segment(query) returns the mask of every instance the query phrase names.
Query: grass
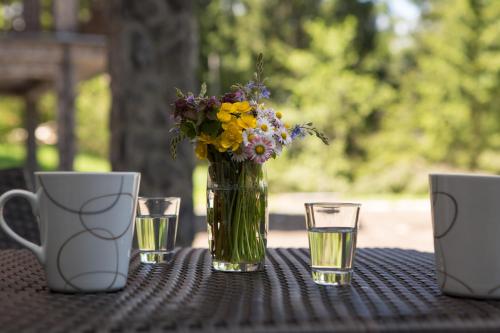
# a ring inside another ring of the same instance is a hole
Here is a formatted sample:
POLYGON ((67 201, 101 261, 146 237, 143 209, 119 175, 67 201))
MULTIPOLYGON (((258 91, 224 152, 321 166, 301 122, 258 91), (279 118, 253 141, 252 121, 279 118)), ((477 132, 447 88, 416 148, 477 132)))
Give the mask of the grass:
MULTIPOLYGON (((5 144, 0 144, 0 169, 15 167, 20 167, 24 166, 25 156, 25 149, 23 145, 5 144)), ((111 170, 110 164, 106 159, 99 157, 81 153, 76 156, 74 166, 76 171, 91 171, 102 172, 111 170)), ((58 161, 58 156, 56 147, 48 145, 38 146, 37 156, 40 169, 48 171, 57 169, 58 161)))
POLYGON ((205 163, 197 166, 194 171, 193 176, 193 199, 194 207, 203 207, 205 210, 206 200, 206 193, 207 175, 207 171, 208 167, 205 163))

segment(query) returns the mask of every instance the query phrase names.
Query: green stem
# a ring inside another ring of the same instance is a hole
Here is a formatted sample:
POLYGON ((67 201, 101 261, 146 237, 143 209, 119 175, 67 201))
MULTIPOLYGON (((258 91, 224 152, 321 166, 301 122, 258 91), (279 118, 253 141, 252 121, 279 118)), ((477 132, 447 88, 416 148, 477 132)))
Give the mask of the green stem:
POLYGON ((207 216, 210 225, 213 238, 212 254, 216 259, 234 263, 249 263, 263 261, 265 253, 265 241, 267 227, 262 224, 267 222, 267 193, 266 188, 262 186, 263 176, 261 166, 249 163, 237 164, 220 158, 218 163, 213 163, 209 169, 211 180, 210 186, 213 193, 213 207, 208 207, 207 216))

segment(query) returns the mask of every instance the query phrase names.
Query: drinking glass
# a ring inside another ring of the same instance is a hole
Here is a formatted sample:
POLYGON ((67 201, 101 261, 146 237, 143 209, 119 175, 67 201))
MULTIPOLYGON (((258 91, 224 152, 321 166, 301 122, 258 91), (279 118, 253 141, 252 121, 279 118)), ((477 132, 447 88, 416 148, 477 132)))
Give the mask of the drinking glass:
POLYGON ((359 211, 361 205, 356 203, 305 203, 306 215, 306 219, 309 242, 311 271, 314 282, 323 285, 349 285, 351 281, 353 272, 353 262, 355 253, 359 211))
POLYGON ((140 258, 142 263, 159 263, 169 261, 173 255, 175 244, 178 220, 180 202, 180 198, 174 197, 155 197, 149 198, 141 196, 138 200, 137 214, 135 224, 137 246, 140 252, 140 258))

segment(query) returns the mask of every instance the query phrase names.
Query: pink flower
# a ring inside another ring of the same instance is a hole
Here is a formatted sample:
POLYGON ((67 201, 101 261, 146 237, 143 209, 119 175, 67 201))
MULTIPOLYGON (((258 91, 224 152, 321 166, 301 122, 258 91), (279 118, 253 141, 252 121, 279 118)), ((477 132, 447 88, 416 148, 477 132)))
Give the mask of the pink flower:
POLYGON ((264 136, 255 136, 249 143, 245 149, 247 156, 253 161, 257 163, 262 164, 268 160, 271 156, 273 147, 273 142, 268 138, 264 136))

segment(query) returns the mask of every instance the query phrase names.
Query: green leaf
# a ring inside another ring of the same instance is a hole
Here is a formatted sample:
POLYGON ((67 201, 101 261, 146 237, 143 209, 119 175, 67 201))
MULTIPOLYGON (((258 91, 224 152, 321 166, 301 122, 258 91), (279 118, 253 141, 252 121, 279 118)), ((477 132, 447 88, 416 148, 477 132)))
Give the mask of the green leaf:
POLYGON ((190 121, 185 121, 180 124, 180 129, 184 134, 186 136, 191 139, 194 139, 196 136, 196 128, 194 123, 190 121))
POLYGON ((256 65, 256 71, 254 74, 255 79, 256 83, 262 83, 263 71, 264 64, 263 59, 263 54, 261 53, 259 53, 257 58, 256 65))
POLYGON ((232 91, 236 91, 241 89, 244 87, 240 84, 233 84, 232 86, 231 84, 230 90, 232 91))
POLYGON ((173 159, 175 160, 176 159, 177 151, 177 147, 180 142, 185 138, 184 134, 182 132, 178 132, 180 133, 178 134, 171 139, 170 144, 170 154, 172 158, 173 159))
POLYGON ((205 97, 205 96, 207 92, 207 86, 205 82, 203 82, 201 86, 201 89, 198 97, 201 98, 205 97))
POLYGON ((209 110, 206 113, 206 117, 211 120, 213 120, 217 119, 217 116, 218 110, 214 108, 209 110))
POLYGON ((220 122, 213 120, 207 120, 201 124, 201 131, 213 137, 217 136, 218 133, 221 127, 220 122))
POLYGON ((175 88, 176 94, 177 97, 180 98, 184 98, 185 96, 183 92, 178 88, 175 88))

